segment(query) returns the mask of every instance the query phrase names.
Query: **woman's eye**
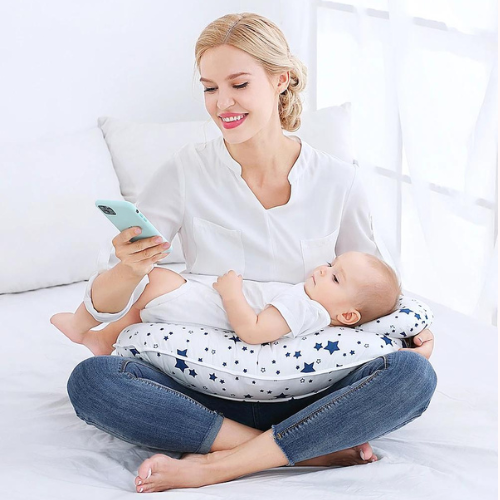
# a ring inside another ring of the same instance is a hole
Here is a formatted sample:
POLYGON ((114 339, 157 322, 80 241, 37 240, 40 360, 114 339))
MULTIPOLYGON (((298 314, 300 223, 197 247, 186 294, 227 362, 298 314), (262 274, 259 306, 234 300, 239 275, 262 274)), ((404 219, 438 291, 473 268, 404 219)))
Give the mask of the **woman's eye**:
MULTIPOLYGON (((239 89, 245 88, 248 84, 250 82, 246 82, 240 85, 234 85, 234 88, 239 89)), ((218 89, 214 88, 205 88, 204 90, 205 94, 207 92, 213 92, 218 89)))

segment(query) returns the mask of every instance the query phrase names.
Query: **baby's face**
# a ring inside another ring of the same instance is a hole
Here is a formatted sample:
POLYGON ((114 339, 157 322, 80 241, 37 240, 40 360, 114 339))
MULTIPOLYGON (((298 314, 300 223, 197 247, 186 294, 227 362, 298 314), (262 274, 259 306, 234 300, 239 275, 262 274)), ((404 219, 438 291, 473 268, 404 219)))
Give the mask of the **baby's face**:
POLYGON ((318 302, 330 313, 330 317, 334 318, 353 307, 354 300, 360 287, 366 282, 373 271, 367 264, 367 259, 363 254, 356 252, 348 252, 337 257, 331 264, 327 264, 317 267, 306 280, 304 288, 308 296, 312 299, 318 302))

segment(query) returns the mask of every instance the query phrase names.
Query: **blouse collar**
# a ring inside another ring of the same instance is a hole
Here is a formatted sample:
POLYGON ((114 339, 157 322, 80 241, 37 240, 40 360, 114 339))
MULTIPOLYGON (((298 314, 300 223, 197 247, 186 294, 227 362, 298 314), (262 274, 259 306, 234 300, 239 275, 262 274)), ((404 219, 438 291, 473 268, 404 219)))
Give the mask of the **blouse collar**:
MULTIPOLYGON (((304 141, 297 136, 291 135, 289 137, 298 142, 301 143, 301 150, 297 159, 290 171, 287 179, 292 183, 300 176, 309 163, 312 148, 304 141)), ((241 177, 241 166, 230 154, 226 146, 222 135, 214 140, 216 153, 223 164, 224 164, 238 176, 241 177)))

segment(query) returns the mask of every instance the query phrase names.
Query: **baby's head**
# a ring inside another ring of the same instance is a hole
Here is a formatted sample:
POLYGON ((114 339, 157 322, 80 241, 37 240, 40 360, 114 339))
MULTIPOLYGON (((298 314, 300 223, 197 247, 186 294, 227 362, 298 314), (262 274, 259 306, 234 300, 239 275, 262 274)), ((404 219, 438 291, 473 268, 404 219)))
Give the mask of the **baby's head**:
POLYGON ((307 294, 310 298, 318 302, 329 312, 333 326, 356 326, 386 315, 394 311, 401 292, 401 288, 397 277, 392 268, 379 259, 369 254, 358 252, 347 252, 337 257, 331 264, 327 264, 317 267, 306 281, 304 287, 307 294))

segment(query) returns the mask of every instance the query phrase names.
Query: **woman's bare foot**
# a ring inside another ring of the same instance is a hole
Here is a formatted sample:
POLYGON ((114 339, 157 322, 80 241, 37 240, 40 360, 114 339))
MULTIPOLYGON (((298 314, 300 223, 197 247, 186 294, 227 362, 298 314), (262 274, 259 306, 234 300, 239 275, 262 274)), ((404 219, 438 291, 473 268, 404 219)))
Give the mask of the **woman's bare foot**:
POLYGON ((59 313, 54 315, 50 318, 50 322, 72 341, 85 346, 95 355, 109 355, 113 350, 113 345, 106 343, 103 335, 101 335, 99 331, 88 330, 84 332, 75 324, 75 314, 71 313, 59 313))
MULTIPOLYGON (((190 488, 199 487, 224 481, 219 480, 213 469, 206 467, 212 465, 232 454, 234 450, 224 450, 205 454, 185 454, 180 460, 171 458, 165 455, 157 454, 144 461, 139 468, 138 475, 135 480, 136 491, 140 493, 157 492, 177 488, 190 488)), ((366 464, 376 461, 377 457, 373 453, 369 442, 365 444, 312 459, 297 463, 298 466, 348 466, 366 464), (365 461, 359 455, 362 451, 365 461)))
MULTIPOLYGON (((296 463, 295 466, 313 466, 332 467, 336 466, 341 467, 366 464, 374 462, 378 460, 369 443, 364 444, 311 459, 296 463)), ((231 454, 234 450, 225 450, 204 454, 184 454, 181 459, 194 462, 203 463, 211 463, 231 454)))
POLYGON ((180 460, 171 458, 165 455, 157 454, 144 461, 138 469, 138 475, 135 480, 136 490, 139 493, 146 493, 163 491, 176 488, 194 488, 218 482, 204 463, 188 460, 180 460))
POLYGON ((342 467, 356 465, 366 464, 374 462, 378 460, 369 443, 364 443, 364 444, 347 449, 338 451, 333 453, 314 458, 297 463, 296 466, 319 466, 330 467, 335 466, 342 467))

